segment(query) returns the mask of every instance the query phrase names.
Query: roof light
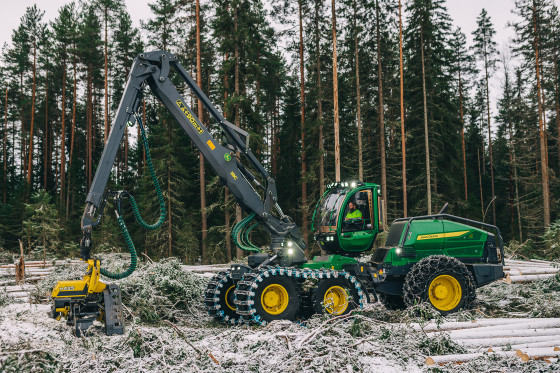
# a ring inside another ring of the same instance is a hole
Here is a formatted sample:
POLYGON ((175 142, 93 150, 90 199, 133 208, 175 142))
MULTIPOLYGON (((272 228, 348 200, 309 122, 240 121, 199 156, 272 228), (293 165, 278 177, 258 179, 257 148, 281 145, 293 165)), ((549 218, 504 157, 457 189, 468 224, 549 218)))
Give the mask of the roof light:
POLYGON ((354 187, 352 188, 356 187, 356 182, 352 182, 351 185, 351 187, 354 187))

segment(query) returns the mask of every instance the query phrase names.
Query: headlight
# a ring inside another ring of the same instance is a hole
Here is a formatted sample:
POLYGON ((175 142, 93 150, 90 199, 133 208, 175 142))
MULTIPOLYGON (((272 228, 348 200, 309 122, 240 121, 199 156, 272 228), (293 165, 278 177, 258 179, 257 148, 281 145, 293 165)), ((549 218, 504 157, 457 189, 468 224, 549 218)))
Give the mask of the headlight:
POLYGON ((291 249, 288 249, 287 253, 288 251, 288 255, 292 255, 294 252, 294 250, 290 248, 291 249))
POLYGON ((397 247, 395 251, 397 255, 400 255, 402 251, 403 250, 399 247, 398 249, 397 247))
POLYGON ((356 187, 356 182, 352 182, 351 185, 352 188, 356 187))
POLYGON ((292 241, 288 241, 288 247, 289 247, 293 246, 293 242, 292 241))

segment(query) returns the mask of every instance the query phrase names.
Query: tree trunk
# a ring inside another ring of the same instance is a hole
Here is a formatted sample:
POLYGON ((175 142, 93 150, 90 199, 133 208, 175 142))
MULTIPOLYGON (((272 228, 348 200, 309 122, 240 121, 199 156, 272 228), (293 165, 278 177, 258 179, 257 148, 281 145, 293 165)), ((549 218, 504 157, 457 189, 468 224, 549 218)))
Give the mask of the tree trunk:
POLYGON ((61 140, 60 173, 60 207, 62 211, 64 210, 65 198, 65 171, 66 173, 65 164, 66 160, 65 155, 66 128, 65 124, 66 96, 66 60, 64 60, 62 64, 63 66, 62 84, 61 125, 61 140))
MULTIPOLYGON (((231 228, 230 223, 231 217, 230 210, 228 205, 229 199, 229 191, 228 187, 224 187, 224 203, 225 209, 224 213, 225 227, 226 232, 225 234, 226 252, 228 261, 232 261, 233 256, 231 240, 231 228)), ((229 117, 229 113, 227 113, 225 109, 226 107, 229 88, 229 81, 226 73, 225 72, 223 77, 224 83, 224 117, 229 117)), ((226 65, 229 58, 227 51, 225 55, 225 59, 226 65)), ((229 6, 226 4, 226 10, 229 10, 229 6)))
POLYGON ((3 148, 3 203, 6 204, 7 202, 7 131, 8 131, 7 127, 8 121, 7 123, 8 103, 8 88, 6 88, 5 95, 5 116, 4 125, 3 148))
POLYGON ((463 157, 463 168, 464 188, 464 192, 465 202, 468 198, 467 181, 466 156, 465 146, 464 125, 463 99, 462 82, 461 71, 461 67, 459 67, 459 92, 460 110, 461 132, 462 153, 463 157))
POLYGON ((87 89, 87 169, 87 186, 89 191, 92 180, 92 159, 93 137, 93 86, 93 76, 92 65, 88 66, 87 89))
POLYGON ((68 171, 68 184, 66 196, 66 219, 69 219, 70 209, 71 182, 72 164, 74 149, 74 141, 76 121, 76 108, 77 80, 76 55, 74 55, 73 62, 73 97, 72 120, 71 136, 70 151, 68 171))
POLYGON ((534 0, 533 1, 533 17, 534 37, 535 59, 537 87, 538 110, 539 122, 540 153, 543 199, 543 219, 544 227, 547 228, 550 224, 550 207, 549 184, 548 170, 546 158, 546 150, 545 137, 544 133, 546 130, 545 124, 543 120, 543 109, 541 99, 541 80, 539 66, 540 62, 539 57, 539 49, 537 43, 536 11, 534 0))
POLYGON ((49 73, 48 66, 46 72, 45 95, 45 124, 44 143, 43 150, 44 174, 43 176, 44 190, 47 191, 48 173, 48 169, 50 168, 49 159, 49 148, 48 125, 48 77, 49 73))
POLYGON ((34 121, 35 100, 36 90, 36 48, 37 50, 36 42, 34 42, 33 49, 33 72, 32 95, 32 100, 30 132, 28 160, 27 183, 30 191, 32 191, 32 173, 33 163, 32 159, 33 153, 33 143, 34 121))
MULTIPOLYGON (((379 0, 376 0, 376 16, 377 20, 376 23, 377 51, 378 73, 378 84, 379 106, 378 110, 379 112, 380 140, 381 173, 381 178, 382 204, 383 222, 387 222, 387 192, 386 169, 385 132, 384 121, 384 112, 382 74, 381 53, 380 30, 379 0)), ((357 53, 357 34, 356 36, 356 57, 357 53)), ((358 105, 359 103, 359 90, 358 92, 358 105)), ((358 67, 357 69, 357 75, 358 73, 358 67)))
POLYGON ((21 141, 20 162, 20 166, 21 174, 25 178, 27 173, 26 162, 26 142, 25 133, 24 118, 23 91, 23 73, 20 73, 20 84, 19 89, 20 97, 19 101, 21 106, 20 108, 21 112, 21 141))
POLYGON ((481 174, 480 155, 480 149, 478 150, 477 151, 478 166, 479 180, 480 194, 481 208, 481 219, 484 223, 484 209, 483 196, 482 185, 481 174))
POLYGON ((336 17, 335 0, 332 0, 332 25, 333 47, 333 100, 334 122, 334 130, 335 150, 334 148, 335 156, 335 181, 341 181, 340 148, 339 129, 338 94, 337 62, 336 30, 336 17))
MULTIPOLYGON (((146 103, 144 98, 143 101, 143 123, 146 123, 146 103)), ((146 151, 144 147, 142 147, 143 156, 142 159, 142 170, 146 162, 146 151)), ((139 127, 138 130, 140 130, 139 127)))
POLYGON ((554 72, 555 80, 554 78, 555 96, 555 103, 556 119, 557 131, 559 151, 559 170, 560 168, 560 106, 559 97, 560 91, 559 93, 558 71, 558 57, 555 51, 554 62, 554 72))
POLYGON ((318 122, 319 131, 318 135, 319 151, 319 171, 320 193, 321 197, 325 191, 325 181, 324 158, 323 124, 322 119, 322 102, 321 73, 320 50, 320 41, 319 18, 319 0, 315 0, 315 41, 316 53, 317 87, 318 122))
POLYGON ((491 187, 492 197, 491 204, 492 202, 493 220, 493 225, 496 225, 496 220, 495 197, 494 183, 493 162, 492 142, 491 135, 491 122, 489 94, 489 82, 488 71, 487 54, 485 50, 485 57, 484 61, 485 67, 486 92, 487 110, 488 137, 489 145, 490 166, 491 182, 491 187))
POLYGON ((431 196, 431 173, 430 166, 429 143, 428 121, 427 112, 427 96, 425 78, 425 65, 424 54, 423 31, 421 27, 420 31, 421 33, 420 37, 421 43, 421 53, 422 75, 423 104, 424 114, 425 145, 426 165, 426 172, 427 194, 427 205, 428 215, 432 215, 431 196))
MULTIPOLYGON (((238 25, 238 7, 236 4, 234 12, 234 22, 235 44, 234 50, 235 58, 234 86, 236 98, 236 100, 239 96, 240 91, 239 80, 239 48, 238 25)), ((236 103, 235 108, 235 125, 240 127, 240 108, 239 103, 236 103)), ((239 223, 242 219, 242 210, 238 204, 236 207, 236 222, 239 223)), ((238 260, 242 260, 243 255, 242 251, 238 246, 236 249, 236 255, 238 260)))
MULTIPOLYGON (((200 184, 201 206, 201 230, 202 228, 201 237, 202 249, 201 255, 203 264, 207 262, 207 223, 206 200, 205 171, 205 167, 203 154, 199 151, 199 162, 200 184)), ((196 0, 196 34, 197 56, 197 83, 202 90, 202 78, 201 55, 200 21, 200 0, 196 0)), ((203 109, 202 102, 198 99, 198 117, 202 122, 203 116, 203 109)))
POLYGON ((519 235, 519 242, 523 242, 522 229, 522 225, 520 208, 519 193, 518 185, 517 166, 515 147, 513 139, 512 122, 511 124, 511 120, 508 124, 509 135, 510 139, 509 144, 511 161, 512 163, 513 174, 515 193, 515 198, 514 203, 516 206, 518 223, 519 235))
MULTIPOLYGON (((168 210, 169 214, 168 227, 168 250, 167 257, 172 257, 172 243, 173 245, 172 236, 172 217, 171 194, 171 154, 169 150, 167 157, 167 188, 168 210)), ((164 120, 164 126, 167 126, 168 132, 168 144, 171 144, 171 125, 164 120)))
POLYGON ((302 203, 301 202, 302 210, 302 235, 307 246, 309 249, 308 240, 308 229, 307 222, 308 218, 307 193, 307 184, 305 180, 307 172, 306 167, 305 131, 305 91, 304 68, 303 41, 302 10, 301 0, 298 1, 299 9, 299 37, 300 41, 299 46, 300 68, 300 95, 301 117, 301 181, 302 203))
POLYGON ((400 106, 401 138, 402 160, 402 170, 403 192, 403 216, 407 218, 407 191, 406 168, 406 147, 405 124, 404 94, 404 84, 403 61, 403 44, 402 25, 401 4, 401 0, 399 0, 399 51, 400 85, 400 106))
POLYGON ((105 95, 104 100, 104 144, 106 144, 109 131, 108 108, 108 98, 109 94, 108 89, 108 9, 105 5, 104 12, 105 39, 104 42, 104 91, 105 95))

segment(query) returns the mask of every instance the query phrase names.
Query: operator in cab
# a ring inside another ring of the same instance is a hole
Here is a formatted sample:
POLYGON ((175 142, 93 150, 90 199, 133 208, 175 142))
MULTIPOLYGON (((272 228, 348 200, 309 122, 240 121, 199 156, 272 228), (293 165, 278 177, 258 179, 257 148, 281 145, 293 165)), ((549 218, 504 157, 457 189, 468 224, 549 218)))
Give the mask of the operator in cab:
POLYGON ((362 214, 360 210, 358 208, 357 210, 356 204, 352 201, 351 200, 348 204, 348 212, 346 216, 345 215, 345 220, 354 219, 358 219, 362 218, 362 214))

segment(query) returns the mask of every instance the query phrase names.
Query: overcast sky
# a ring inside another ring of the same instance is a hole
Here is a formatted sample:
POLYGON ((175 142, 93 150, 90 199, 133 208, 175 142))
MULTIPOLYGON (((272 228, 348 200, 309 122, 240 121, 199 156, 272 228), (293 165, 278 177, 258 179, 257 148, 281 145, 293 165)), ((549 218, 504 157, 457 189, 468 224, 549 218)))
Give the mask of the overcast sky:
MULTIPOLYGON (((472 32, 476 27, 476 19, 482 8, 486 9, 494 24, 497 33, 496 38, 500 52, 504 50, 505 46, 513 35, 512 29, 506 25, 514 16, 511 12, 515 0, 447 0, 447 6, 455 27, 459 25, 467 37, 470 44, 472 40, 472 32)), ((3 10, 0 14, 0 45, 10 41, 12 32, 19 24, 21 16, 24 14, 26 7, 31 6, 35 3, 45 12, 44 20, 52 20, 56 17, 58 9, 70 0, 3 0, 4 4, 3 10)), ((144 20, 152 16, 147 3, 153 0, 125 0, 127 7, 136 26, 140 27, 140 19, 144 20)), ((500 74, 496 74, 491 81, 491 89, 493 98, 497 98, 501 83, 500 74)), ((497 100, 493 99, 493 108, 497 100)), ((554 0, 558 4, 560 0, 554 0)))
MULTIPOLYGON (((512 35, 512 30, 506 26, 508 21, 512 19, 511 9, 513 6, 513 0, 447 0, 447 6, 455 25, 459 25, 471 40, 471 33, 476 26, 476 18, 483 7, 487 10, 495 26, 497 33, 496 41, 501 45, 507 42, 512 35)), ((4 0, 4 4, 3 10, 0 14, 0 41, 2 45, 10 40, 13 29, 17 27, 20 21, 20 17, 24 14, 26 7, 31 6, 36 3, 40 9, 45 11, 44 20, 53 20, 56 16, 59 8, 69 0, 22 0, 10 1, 4 0)), ((136 25, 140 26, 140 20, 149 18, 151 14, 148 5, 149 0, 125 0, 129 12, 136 25)))

